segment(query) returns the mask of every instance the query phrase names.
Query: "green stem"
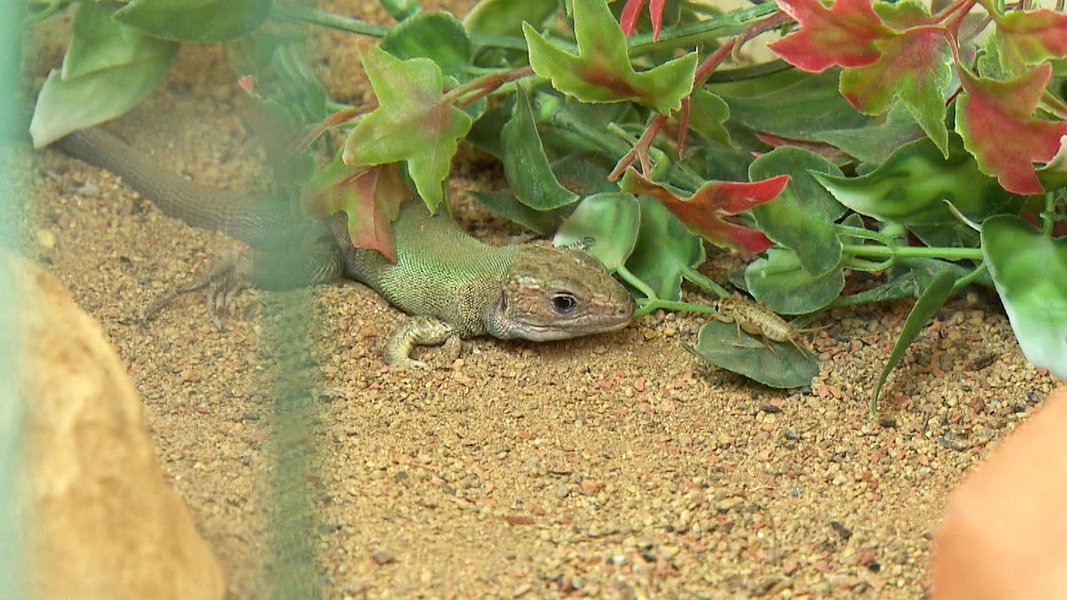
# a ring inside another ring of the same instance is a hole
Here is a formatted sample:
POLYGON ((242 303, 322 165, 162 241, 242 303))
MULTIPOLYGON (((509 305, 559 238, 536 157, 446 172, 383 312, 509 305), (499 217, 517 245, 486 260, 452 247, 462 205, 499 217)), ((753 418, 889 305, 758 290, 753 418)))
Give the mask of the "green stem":
POLYGON ((656 293, 646 283, 631 272, 623 265, 619 265, 616 269, 616 274, 620 276, 624 282, 629 284, 643 294, 647 299, 652 300, 658 299, 656 293))
POLYGON ((381 38, 389 31, 389 27, 367 23, 361 20, 342 16, 307 8, 297 5, 277 4, 274 9, 273 16, 282 20, 302 22, 371 37, 381 38))
POLYGON ((683 272, 684 276, 691 282, 707 292, 714 294, 721 298, 730 297, 730 293, 712 280, 695 269, 690 267, 684 267, 683 272))
POLYGON ((716 312, 715 308, 709 305, 693 303, 681 301, 674 301, 658 299, 654 299, 643 303, 639 309, 635 311, 634 316, 639 317, 660 310, 676 312, 693 312, 710 314, 716 312))
POLYGON ((495 71, 471 80, 450 90, 445 97, 444 102, 455 103, 461 107, 467 106, 487 95, 492 93, 508 82, 534 75, 531 66, 505 71, 495 71))
POLYGON ((883 234, 879 232, 857 227, 845 225, 837 225, 836 228, 840 235, 848 236, 862 239, 866 239, 877 242, 884 246, 889 246, 893 243, 891 237, 883 234))
POLYGON ((1042 218, 1042 232, 1045 237, 1051 237, 1054 225, 1055 205, 1055 199, 1052 192, 1047 192, 1045 195, 1045 209, 1041 216, 1042 218))
MULTIPOLYGON (((717 310, 710 305, 680 301, 660 299, 653 289, 624 266, 620 265, 616 270, 616 274, 625 282, 638 290, 645 297, 637 300, 639 307, 634 314, 636 318, 653 312, 657 310, 666 310, 676 312, 685 311, 703 313, 713 313, 717 310)), ((683 272, 687 279, 702 288, 721 297, 728 297, 729 293, 702 274, 690 268, 684 268, 683 272)))
POLYGON ((885 260, 876 262, 866 260, 855 257, 843 257, 841 262, 843 266, 851 269, 872 272, 885 270, 889 268, 893 265, 895 257, 891 257, 885 260))
POLYGON ((905 257, 936 258, 950 261, 963 260, 982 260, 983 256, 981 250, 977 248, 925 247, 902 246, 892 247, 873 245, 858 245, 846 244, 842 246, 842 253, 855 256, 878 257, 882 258, 905 257))
POLYGON ((718 17, 676 27, 661 30, 658 41, 653 41, 652 33, 644 33, 632 36, 628 43, 629 55, 633 57, 674 48, 685 48, 690 49, 704 42, 723 37, 736 35, 748 28, 751 22, 767 17, 779 9, 774 2, 765 2, 754 7, 743 10, 732 11, 718 17))
MULTIPOLYGON (((628 40, 629 56, 635 57, 675 47, 691 48, 703 42, 739 33, 747 28, 750 22, 766 17, 778 10, 774 3, 769 2, 744 10, 735 11, 710 19, 677 27, 662 29, 658 42, 653 42, 651 33, 635 35, 628 40)), ((328 13, 295 5, 276 4, 273 15, 279 19, 306 23, 381 39, 389 31, 390 27, 372 24, 362 20, 328 13)), ((527 50, 525 39, 520 36, 503 36, 468 32, 471 41, 477 45, 523 51, 527 50)), ((572 41, 559 39, 558 44, 569 51, 577 51, 572 41)), ((393 0, 401 12, 407 11, 400 5, 417 4, 393 0)))
POLYGON ((706 82, 707 84, 728 83, 743 81, 765 77, 794 68, 782 59, 775 59, 768 62, 746 67, 742 67, 730 69, 716 70, 709 76, 706 82))
POLYGON ((984 274, 987 269, 986 263, 982 262, 970 273, 956 280, 953 286, 953 291, 957 291, 962 288, 972 283, 984 274))
MULTIPOLYGON (((305 23, 376 38, 382 38, 390 31, 390 27, 372 24, 359 19, 347 17, 294 5, 279 5, 274 8, 273 16, 282 20, 293 21, 305 23)), ((524 39, 519 37, 469 33, 470 40, 477 45, 523 51, 528 50, 524 39)))

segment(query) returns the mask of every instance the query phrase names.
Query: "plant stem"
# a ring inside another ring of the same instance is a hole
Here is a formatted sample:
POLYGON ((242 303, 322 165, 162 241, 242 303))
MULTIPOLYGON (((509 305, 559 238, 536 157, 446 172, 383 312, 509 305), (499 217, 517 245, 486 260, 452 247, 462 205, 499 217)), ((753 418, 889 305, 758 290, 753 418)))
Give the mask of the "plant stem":
POLYGON ((628 44, 630 57, 639 56, 666 48, 681 47, 691 48, 705 41, 738 34, 748 28, 751 21, 761 19, 776 12, 778 8, 774 2, 766 2, 748 9, 735 11, 713 18, 686 25, 661 30, 659 40, 654 42, 651 32, 632 36, 628 44))
MULTIPOLYGON (((745 10, 731 12, 718 17, 683 26, 663 29, 658 42, 653 42, 651 33, 632 36, 628 42, 628 49, 631 57, 641 56, 653 52, 659 52, 670 46, 691 48, 697 44, 743 31, 751 21, 763 18, 779 10, 772 1, 745 10)), ((356 18, 346 17, 300 6, 276 4, 273 15, 279 19, 302 22, 381 39, 389 31, 390 27, 372 24, 356 18)), ((527 50, 525 39, 520 36, 504 36, 468 32, 471 41, 477 45, 523 51, 527 50)), ((572 41, 558 40, 561 47, 570 47, 569 51, 577 51, 572 41)))
POLYGON ((707 83, 711 84, 716 83, 729 83, 756 79, 792 69, 793 67, 781 59, 775 59, 768 62, 750 66, 728 69, 716 70, 707 78, 707 83))
POLYGON ((695 285, 708 292, 716 295, 721 298, 729 297, 731 294, 718 284, 695 269, 687 266, 683 271, 684 276, 695 285))
POLYGON ((630 271, 623 265, 619 265, 616 269, 616 273, 626 282, 643 294, 647 299, 652 300, 658 299, 656 293, 642 280, 630 271))
POLYGON ((1044 236, 1049 237, 1052 235, 1053 227, 1054 226, 1053 217, 1055 214, 1055 202, 1053 192, 1047 192, 1045 195, 1045 209, 1042 214, 1042 232, 1044 236))
POLYGON ((495 71, 471 80, 450 90, 445 98, 445 102, 454 102, 461 107, 467 106, 481 98, 495 91, 505 84, 512 81, 533 75, 533 69, 528 66, 517 69, 506 71, 495 71))
MULTIPOLYGON (((390 31, 390 27, 372 24, 362 20, 293 5, 279 5, 274 8, 273 16, 279 19, 306 23, 376 38, 382 38, 390 31)), ((493 35, 474 33, 469 33, 470 40, 478 45, 524 51, 528 50, 525 41, 522 37, 493 35)))
POLYGON ((715 308, 709 305, 693 303, 681 301, 674 301, 658 299, 646 301, 634 314, 635 317, 643 316, 651 313, 657 310, 665 310, 675 312, 693 312, 710 314, 716 312, 715 308))
POLYGON ((378 38, 383 37, 391 28, 384 26, 371 24, 361 20, 342 16, 296 5, 277 4, 274 9, 273 16, 279 19, 306 23, 378 38))
POLYGON ((957 291, 972 283, 985 273, 987 266, 985 262, 982 262, 970 273, 956 280, 953 286, 953 291, 957 291))
POLYGON ((981 250, 977 248, 925 247, 902 246, 892 247, 876 245, 858 245, 844 244, 841 252, 854 256, 881 257, 913 257, 941 259, 950 261, 963 260, 982 260, 983 256, 981 250))

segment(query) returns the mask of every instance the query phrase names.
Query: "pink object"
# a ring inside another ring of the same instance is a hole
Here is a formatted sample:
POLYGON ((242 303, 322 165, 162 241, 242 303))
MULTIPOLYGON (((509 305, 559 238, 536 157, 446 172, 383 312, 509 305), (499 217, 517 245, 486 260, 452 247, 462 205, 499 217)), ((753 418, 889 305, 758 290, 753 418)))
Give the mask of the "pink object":
POLYGON ((1064 508, 1067 497, 1067 385, 1061 385, 1046 401, 1040 411, 1023 424, 952 492, 934 546, 930 570, 933 600, 1030 599, 1067 598, 1067 512, 1064 508))

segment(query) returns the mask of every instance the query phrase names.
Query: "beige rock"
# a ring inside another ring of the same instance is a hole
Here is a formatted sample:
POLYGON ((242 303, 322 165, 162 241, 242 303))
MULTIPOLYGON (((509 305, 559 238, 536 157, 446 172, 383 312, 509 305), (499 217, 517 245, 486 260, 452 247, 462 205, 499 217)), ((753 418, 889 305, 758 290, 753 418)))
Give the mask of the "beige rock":
POLYGON ((220 564, 198 532, 182 499, 165 485, 156 454, 143 423, 140 398, 99 326, 75 305, 57 280, 26 261, 0 255, 0 259, 13 261, 28 309, 23 316, 24 396, 27 400, 26 415, 27 494, 30 514, 28 552, 31 597, 43 599, 222 599, 226 591, 220 564))
POLYGON ((1062 385, 1046 401, 1040 411, 1023 424, 951 494, 941 526, 935 539, 931 564, 932 600, 1010 600, 1067 598, 1067 514, 1062 507, 1067 494, 1067 385, 1062 385))

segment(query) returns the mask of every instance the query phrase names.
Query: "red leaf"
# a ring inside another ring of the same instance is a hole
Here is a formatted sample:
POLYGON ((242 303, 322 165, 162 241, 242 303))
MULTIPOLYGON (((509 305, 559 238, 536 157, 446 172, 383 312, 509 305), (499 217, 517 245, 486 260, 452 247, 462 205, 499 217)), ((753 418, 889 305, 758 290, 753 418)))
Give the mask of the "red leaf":
POLYGON ((662 21, 662 14, 666 0, 650 0, 649 10, 653 31, 653 42, 658 41, 658 37, 661 29, 662 21))
POLYGON ((1033 64, 1050 58, 1067 56, 1067 14, 1054 12, 1046 9, 1032 11, 1014 11, 996 18, 997 31, 1002 41, 1002 54, 1012 57, 1024 65, 1033 64))
POLYGON ((957 128, 963 137, 965 146, 975 156, 982 171, 997 178, 1002 187, 1011 192, 1021 194, 1038 194, 1044 191, 1034 171, 1033 162, 1049 162, 1060 148, 1062 136, 1067 136, 1067 123, 1035 119, 1032 114, 1051 75, 1051 64, 1045 63, 1012 80, 1002 81, 975 77, 965 70, 960 70, 961 82, 966 93, 960 97, 957 112, 957 128))
POLYGON ((831 66, 856 67, 868 65, 878 60, 881 54, 874 42, 893 35, 873 10, 870 0, 837 0, 829 9, 819 0, 776 0, 780 8, 800 23, 800 29, 779 41, 770 44, 771 49, 792 65, 807 71, 821 71, 831 66))
MULTIPOLYGON (((636 23, 639 14, 644 5, 646 0, 627 0, 620 15, 620 28, 627 37, 631 36, 636 27, 636 23)), ((658 37, 661 29, 662 21, 662 13, 666 0, 652 0, 648 7, 653 29, 653 40, 658 42, 658 37)))
POLYGON ((724 217, 733 216, 774 199, 782 192, 789 180, 789 176, 783 175, 757 182, 708 182, 688 198, 681 198, 663 185, 650 181, 631 168, 621 183, 622 189, 631 193, 655 197, 683 222, 717 245, 742 249, 754 253, 765 250, 774 244, 762 232, 728 221, 724 217))
POLYGON ((390 223, 396 218, 401 203, 413 199, 396 162, 377 166, 348 171, 315 188, 313 193, 304 201, 309 214, 324 217, 342 211, 346 213, 350 238, 354 247, 377 250, 391 260, 396 260, 396 251, 390 223))
MULTIPOLYGON (((925 28, 906 32, 877 45, 885 53, 878 60, 862 68, 863 75, 855 77, 848 82, 854 84, 846 89, 846 81, 842 80, 842 95, 856 108, 868 114, 880 114, 888 109, 888 104, 894 92, 900 93, 901 88, 921 89, 931 85, 936 88, 934 95, 940 101, 941 91, 950 75, 947 59, 951 57, 943 29, 925 28)), ((920 92, 914 92, 910 95, 919 96, 920 92)))
POLYGON ((627 0, 620 15, 620 28, 627 37, 631 36, 636 26, 636 22, 641 9, 644 5, 646 0, 627 0))
POLYGON ((904 104, 922 128, 947 157, 948 135, 945 123, 946 109, 944 91, 953 77, 950 65, 952 58, 950 43, 943 28, 915 27, 891 38, 878 41, 876 45, 883 54, 877 61, 865 67, 845 69, 840 78, 840 92, 852 105, 865 114, 880 115, 889 111, 898 101, 904 104))

